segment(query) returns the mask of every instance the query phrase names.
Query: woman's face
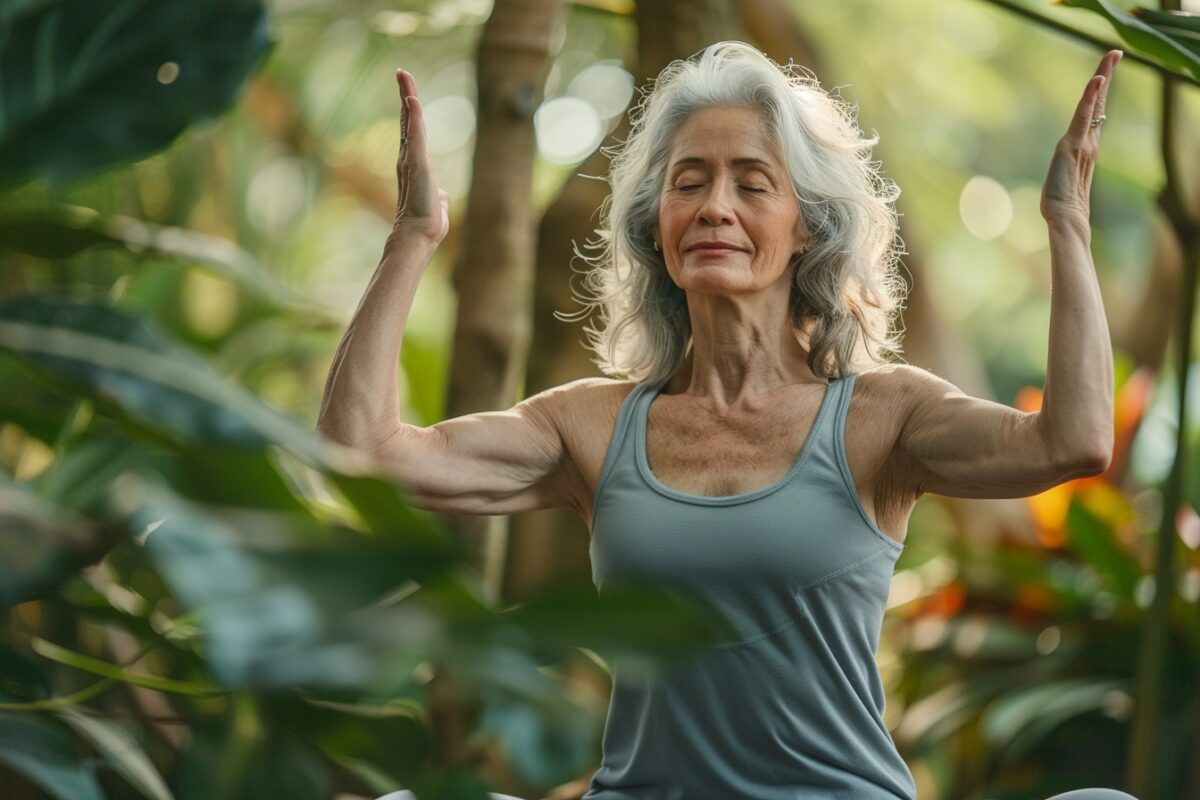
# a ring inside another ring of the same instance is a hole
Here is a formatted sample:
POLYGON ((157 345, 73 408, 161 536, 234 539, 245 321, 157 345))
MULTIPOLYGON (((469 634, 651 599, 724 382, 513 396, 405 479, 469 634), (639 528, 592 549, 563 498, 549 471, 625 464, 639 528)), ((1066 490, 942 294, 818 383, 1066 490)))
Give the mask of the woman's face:
POLYGON ((785 273, 794 253, 803 251, 806 235, 798 204, 779 149, 765 128, 765 119, 761 111, 752 108, 716 106, 695 111, 677 130, 670 149, 656 232, 670 276, 683 289, 705 294, 730 294, 760 291, 778 282, 785 273), (704 242, 724 242, 726 247, 704 248, 704 242))

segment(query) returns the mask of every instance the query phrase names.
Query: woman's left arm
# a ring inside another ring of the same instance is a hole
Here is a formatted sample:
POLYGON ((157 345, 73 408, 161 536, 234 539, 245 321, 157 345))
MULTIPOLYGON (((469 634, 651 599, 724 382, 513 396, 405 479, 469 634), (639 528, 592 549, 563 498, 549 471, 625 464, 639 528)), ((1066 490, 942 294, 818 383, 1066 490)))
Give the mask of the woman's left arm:
POLYGON ((1090 187, 1099 145, 1099 127, 1091 121, 1103 114, 1108 86, 1122 51, 1108 51, 1087 85, 1067 132, 1055 148, 1042 194, 1041 212, 1049 227, 1052 281, 1047 375, 1040 412, 1027 413, 999 403, 966 395, 951 383, 923 370, 905 366, 895 370, 903 398, 903 420, 895 446, 895 456, 918 494, 925 492, 958 497, 991 498, 1030 496, 1075 477, 1102 473, 1110 463, 1113 441, 1113 373, 1110 335, 1090 249, 1090 187))
POLYGON ((1052 286, 1047 375, 1038 422, 1048 442, 1057 452, 1082 453, 1106 466, 1111 455, 1113 438, 1113 361, 1109 329, 1091 253, 1090 194, 1093 171, 1098 152, 1101 127, 1091 122, 1103 116, 1111 77, 1123 53, 1117 49, 1106 53, 1086 88, 1068 130, 1055 149, 1042 193, 1041 212, 1049 228, 1052 286))

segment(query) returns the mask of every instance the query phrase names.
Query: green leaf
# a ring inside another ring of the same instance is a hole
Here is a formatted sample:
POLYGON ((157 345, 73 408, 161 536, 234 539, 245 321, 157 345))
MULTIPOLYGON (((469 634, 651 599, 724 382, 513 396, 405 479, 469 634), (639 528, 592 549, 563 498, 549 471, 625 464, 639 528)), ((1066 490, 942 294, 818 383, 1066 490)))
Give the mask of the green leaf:
POLYGON ((67 509, 88 517, 96 517, 102 513, 111 482, 121 473, 131 469, 152 467, 159 468, 164 459, 143 446, 124 438, 92 434, 68 447, 49 468, 41 473, 33 483, 40 497, 60 508, 67 509))
POLYGON ((1165 11, 1140 7, 1136 7, 1130 10, 1134 16, 1176 41, 1200 57, 1200 14, 1173 10, 1165 11))
POLYGON ((31 645, 35 652, 47 659, 84 671, 112 679, 162 692, 202 696, 216 694, 222 691, 209 685, 195 682, 174 680, 135 672, 127 668, 69 650, 42 639, 34 637, 31 645))
POLYGON ((131 416, 190 443, 217 444, 236 449, 260 450, 269 444, 280 444, 311 463, 325 464, 338 458, 316 433, 266 406, 249 392, 208 368, 206 363, 134 315, 99 302, 44 295, 13 298, 0 306, 0 346, 22 355, 60 379, 105 402, 115 403, 131 416))
POLYGON ((60 205, 37 209, 9 210, 0 215, 0 247, 46 259, 62 260, 96 246, 117 247, 137 256, 155 256, 191 265, 195 264, 218 276, 229 280, 282 307, 291 307, 308 315, 332 320, 339 319, 333 312, 287 287, 269 270, 251 255, 227 239, 182 228, 158 225, 124 216, 103 217, 92 209, 77 206, 60 205))
POLYGON ((25 652, 0 642, 0 701, 7 702, 19 701, 24 702, 46 699, 51 693, 50 677, 38 662, 25 652))
POLYGON ((150 800, 175 800, 161 776, 148 757, 132 736, 117 724, 82 712, 74 707, 57 712, 57 716, 72 727, 81 736, 91 742, 98 752, 104 755, 109 764, 128 781, 131 786, 150 800))
POLYGON ((1109 577, 1111 590, 1120 597, 1131 598, 1142 575, 1142 571, 1134 555, 1123 548, 1111 527, 1087 509, 1077 494, 1072 498, 1067 510, 1066 525, 1070 546, 1087 561, 1095 566, 1101 574, 1109 577))
POLYGON ((79 567, 93 561, 113 546, 119 537, 118 533, 101 529, 89 521, 62 514, 21 486, 6 483, 0 479, 0 608, 7 608, 53 589, 76 573, 79 567))
MULTIPOLYGON (((503 743, 512 768, 524 783, 541 786, 553 786, 568 782, 592 766, 598 743, 595 734, 598 729, 590 713, 580 707, 575 714, 559 713, 541 713, 529 704, 498 698, 486 704, 474 736, 491 736, 503 743)), ((557 692, 563 693, 563 686, 557 683, 557 692)))
POLYGON ((607 585, 600 594, 585 576, 574 578, 552 582, 520 605, 503 613, 501 619, 520 628, 531 642, 547 648, 586 647, 611 660, 621 659, 631 663, 635 658, 661 662, 665 666, 701 653, 705 646, 738 637, 736 630, 717 609, 698 597, 648 586, 639 587, 607 585), (629 626, 628 620, 638 618, 638 626, 629 626))
POLYGON ((1196 79, 1200 81, 1200 56, 1179 40, 1170 32, 1148 24, 1132 14, 1119 10, 1108 0, 1051 0, 1056 4, 1089 10, 1106 18, 1123 40, 1132 47, 1157 59, 1171 68, 1191 73, 1196 79))
POLYGON ((1105 709, 1111 702, 1112 692, 1129 693, 1128 680, 1104 680, 1083 678, 1044 682, 1010 691, 990 705, 982 718, 982 728, 985 739, 991 747, 1002 750, 1005 761, 1018 758, 1036 745, 1062 723, 1075 716, 1105 709))
POLYGON ((287 518, 266 525, 264 514, 221 516, 130 475, 114 486, 114 504, 125 512, 129 529, 145 531, 143 545, 179 599, 188 609, 200 611, 210 665, 222 685, 236 687, 319 686, 352 690, 382 679, 392 652, 399 648, 431 652, 443 635, 440 621, 429 611, 411 602, 392 607, 382 603, 416 572, 436 572, 398 538, 388 539, 333 529, 320 540, 312 527, 287 518))
POLYGON ((1038 661, 1002 669, 995 669, 951 683, 913 702, 905 711, 904 717, 896 733, 898 740, 902 741, 916 753, 927 753, 938 749, 960 729, 978 717, 989 702, 1007 688, 1018 685, 1036 677, 1044 669, 1038 661))
POLYGON ((104 800, 104 796, 92 768, 84 761, 74 740, 57 725, 45 719, 45 715, 23 712, 0 711, 0 761, 22 774, 54 797, 63 800, 104 800))
POLYGON ((337 796, 329 769, 320 754, 309 744, 278 728, 262 729, 259 724, 263 721, 253 709, 238 712, 220 731, 210 725, 194 727, 190 739, 192 744, 178 759, 172 774, 172 785, 176 787, 178 800, 261 800, 266 797, 284 800, 326 800, 337 796))
POLYGON ((446 535, 436 523, 432 514, 407 505, 403 488, 394 482, 371 474, 359 474, 333 473, 328 476, 374 534, 385 539, 399 539, 413 555, 423 555, 435 572, 428 573, 419 570, 412 574, 413 579, 423 582, 428 578, 434 578, 450 563, 464 563, 469 559, 466 548, 446 535))
POLYGON ((52 2, 30 3, 0 19, 0 186, 42 175, 58 184, 162 150, 192 123, 215 116, 231 104, 247 78, 270 50, 266 11, 258 0, 57 0, 52 2))
POLYGON ((383 705, 332 702, 305 697, 297 701, 290 697, 274 706, 272 716, 280 726, 320 748, 325 755, 359 775, 376 795, 386 794, 418 771, 432 754, 430 723, 425 708, 416 700, 392 700, 383 705), (378 765, 386 765, 386 771, 380 770, 378 765))
POLYGON ((4 387, 0 394, 0 424, 7 422, 14 423, 27 433, 49 445, 53 445, 72 410, 73 402, 47 389, 37 369, 12 354, 0 351, 0 386, 4 387))

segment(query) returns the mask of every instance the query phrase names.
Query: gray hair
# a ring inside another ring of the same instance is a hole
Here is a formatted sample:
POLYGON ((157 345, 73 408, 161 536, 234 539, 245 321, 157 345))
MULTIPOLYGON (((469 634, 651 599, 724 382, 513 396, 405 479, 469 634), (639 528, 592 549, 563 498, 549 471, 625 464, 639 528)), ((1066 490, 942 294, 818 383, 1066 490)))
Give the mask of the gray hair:
MULTIPOLYGON (((595 363, 604 374, 657 383, 671 378, 684 362, 692 334, 685 293, 671 278, 653 240, 671 142, 680 125, 696 110, 717 105, 754 108, 763 112, 767 129, 780 146, 810 239, 810 247, 794 259, 790 309, 793 326, 808 337, 808 366, 819 377, 837 377, 879 364, 900 353, 899 331, 892 331, 906 286, 896 269, 902 250, 894 202, 901 192, 868 158, 879 137, 863 138, 850 105, 824 91, 812 74, 793 64, 782 67, 747 43, 727 41, 714 44, 686 59, 669 63, 630 113, 631 131, 625 143, 601 150, 612 157, 608 181, 612 190, 601 207, 600 242, 586 245, 598 255, 575 254, 591 266, 584 272, 584 285, 594 299, 575 297, 586 307, 573 315, 584 315, 599 306, 602 324, 584 328, 595 363)), ((571 321, 573 316, 554 313, 560 320, 571 321)))

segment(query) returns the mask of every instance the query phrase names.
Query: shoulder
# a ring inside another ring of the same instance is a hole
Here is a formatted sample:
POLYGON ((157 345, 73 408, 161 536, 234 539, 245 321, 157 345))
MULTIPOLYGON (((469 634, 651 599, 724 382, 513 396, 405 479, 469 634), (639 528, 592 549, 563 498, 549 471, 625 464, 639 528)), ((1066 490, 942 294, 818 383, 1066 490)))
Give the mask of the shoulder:
POLYGON ((913 482, 914 468, 902 445, 904 434, 914 415, 934 398, 956 389, 952 385, 925 369, 904 363, 887 363, 874 366, 860 372, 856 380, 845 427, 845 443, 852 468, 857 473, 861 472, 864 485, 875 484, 880 491, 899 497, 915 499, 921 492, 913 482))
POLYGON ((556 429, 568 443, 577 443, 579 439, 598 427, 603 429, 606 420, 615 420, 623 401, 639 383, 632 380, 622 380, 600 377, 585 377, 550 387, 527 398, 522 404, 534 410, 556 429))
POLYGON ((527 398, 523 403, 536 405, 545 410, 561 414, 596 412, 615 403, 618 407, 627 395, 637 386, 638 382, 630 380, 622 380, 600 377, 585 377, 566 382, 543 390, 527 398))
POLYGON ((925 373, 922 369, 901 363, 885 363, 868 368, 858 373, 854 385, 852 406, 856 414, 869 410, 870 416, 874 416, 883 408, 888 408, 898 413, 905 408, 911 392, 918 390, 922 377, 917 373, 925 373))
POLYGON ((638 385, 638 381, 596 377, 588 377, 567 382, 547 389, 532 396, 523 403, 534 406, 549 426, 553 428, 570 468, 564 471, 562 479, 568 482, 572 506, 589 525, 593 496, 622 403, 638 385))
POLYGON ((886 402, 894 408, 910 413, 924 403, 948 393, 960 393, 957 387, 929 370, 905 363, 887 363, 872 367, 858 374, 855 397, 862 395, 876 402, 886 402))

